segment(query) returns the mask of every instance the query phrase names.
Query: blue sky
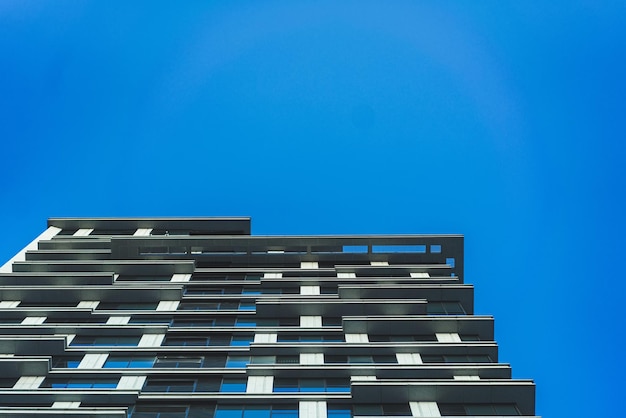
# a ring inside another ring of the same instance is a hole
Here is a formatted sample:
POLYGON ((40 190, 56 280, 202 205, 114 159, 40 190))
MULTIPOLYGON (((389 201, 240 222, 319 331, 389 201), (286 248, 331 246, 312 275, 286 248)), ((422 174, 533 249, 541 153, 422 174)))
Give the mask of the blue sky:
POLYGON ((4 220, 0 256, 5 261, 44 229, 50 216, 169 216, 252 215, 254 234, 463 233, 466 237, 466 280, 476 285, 476 313, 495 315, 501 361, 512 363, 514 377, 536 379, 538 414, 548 417, 618 416, 621 393, 624 317, 620 308, 624 295, 623 261, 626 113, 626 5, 620 1, 279 1, 203 2, 47 1, 3 0, 0 4, 0 212, 4 220))

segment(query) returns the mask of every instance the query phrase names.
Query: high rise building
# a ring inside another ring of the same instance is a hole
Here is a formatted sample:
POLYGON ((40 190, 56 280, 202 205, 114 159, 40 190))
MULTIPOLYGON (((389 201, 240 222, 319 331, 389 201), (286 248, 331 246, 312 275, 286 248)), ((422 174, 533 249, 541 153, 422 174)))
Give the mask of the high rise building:
POLYGON ((337 418, 394 416, 535 416, 533 381, 511 379, 510 365, 499 362, 492 317, 474 315, 473 286, 464 283, 462 235, 346 236, 250 236, 250 218, 62 219, 48 219, 48 229, 0 269, 0 417, 195 418, 337 418))

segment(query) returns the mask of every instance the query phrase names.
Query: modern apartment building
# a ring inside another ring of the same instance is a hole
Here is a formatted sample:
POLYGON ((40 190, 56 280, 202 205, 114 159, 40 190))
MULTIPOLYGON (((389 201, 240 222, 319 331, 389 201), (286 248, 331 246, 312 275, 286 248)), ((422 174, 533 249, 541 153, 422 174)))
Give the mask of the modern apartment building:
POLYGON ((0 417, 196 418, 334 418, 400 416, 429 417, 535 415, 535 388, 532 381, 511 379, 511 366, 499 362, 492 317, 474 315, 472 286, 464 283, 462 235, 348 236, 251 236, 249 218, 186 218, 84 219, 54 218, 43 233, 0 269, 0 417))

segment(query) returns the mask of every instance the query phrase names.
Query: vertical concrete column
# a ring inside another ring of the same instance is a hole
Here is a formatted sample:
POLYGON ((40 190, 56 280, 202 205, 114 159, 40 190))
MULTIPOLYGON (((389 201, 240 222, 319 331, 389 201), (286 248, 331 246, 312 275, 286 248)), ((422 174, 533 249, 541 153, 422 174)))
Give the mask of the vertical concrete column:
POLYGON ((79 369, 87 369, 102 368, 108 357, 108 354, 104 353, 88 353, 83 356, 81 361, 78 366, 79 369))
POLYGON ((98 305, 101 302, 97 301, 80 301, 77 306, 77 308, 91 309, 95 309, 98 305))
POLYGON ((299 358, 300 356, 300 364, 305 365, 319 365, 324 364, 324 354, 322 353, 300 353, 299 358))
POLYGON ((84 229, 79 229, 72 235, 75 236, 88 236, 92 233, 94 229, 92 228, 90 229, 86 228, 84 229))
POLYGON ((133 236, 150 236, 151 233, 153 229, 151 228, 139 228, 134 232, 133 236))
POLYGON ((130 316, 113 316, 109 317, 106 323, 108 325, 123 325, 128 324, 131 318, 130 316))
POLYGON ((156 311, 176 311, 180 303, 181 302, 177 300, 175 301, 160 301, 156 309, 156 311))
POLYGON ((299 401, 299 418, 327 418, 327 405, 326 401, 299 401))
POLYGON ((441 417, 441 415, 436 402, 409 402, 410 407, 411 411, 413 417, 441 417))
POLYGON ((192 275, 190 274, 173 274, 171 280, 169 281, 174 282, 186 282, 190 281, 192 275))
POLYGON ((322 327, 322 317, 320 316, 300 316, 300 327, 322 327))
POLYGON ((121 377, 117 385, 117 389, 126 390, 141 390, 146 380, 146 376, 136 376, 126 375, 121 377))
POLYGON ((23 321, 20 323, 23 325, 36 325, 43 324, 47 318, 48 317, 42 316, 35 316, 31 317, 25 317, 23 321))
POLYGON ((396 357, 399 364, 408 364, 406 365, 415 364, 422 364, 422 360, 420 354, 418 353, 396 353, 396 357))
POLYGON ((320 290, 320 286, 300 286, 300 294, 303 295, 320 295, 321 291, 320 290))
POLYGON ((436 333, 435 336, 436 334, 437 341, 442 342, 460 342, 462 341, 458 333, 436 333))
POLYGON ((352 333, 346 333, 345 336, 346 342, 351 343, 365 343, 369 342, 368 336, 367 334, 359 333, 360 334, 352 333))
POLYGON ((352 272, 338 272, 337 275, 338 278, 356 278, 356 273, 352 272))
POLYGON ((15 384, 14 383, 13 389, 37 389, 42 384, 45 379, 45 376, 21 376, 15 384))
POLYGON ((317 261, 313 262, 301 262, 301 268, 304 269, 318 269, 319 267, 319 265, 317 261))
POLYGON ((275 333, 256 333, 254 337, 254 343, 276 343, 277 341, 277 334, 275 333))
POLYGON ((166 335, 162 334, 143 334, 138 344, 138 347, 160 347, 166 335))
POLYGON ((430 276, 428 272, 411 272, 410 275, 411 278, 429 278, 430 276))
POLYGON ((274 376, 249 376, 247 382, 246 393, 254 393, 259 394, 263 393, 267 394, 272 393, 273 389, 273 384, 274 376))
POLYGON ((273 273, 264 273, 263 277, 264 279, 273 278, 282 278, 282 273, 278 272, 280 273, 271 272, 273 273))
POLYGON ((17 307, 20 303, 22 301, 0 301, 0 308, 13 308, 17 307))

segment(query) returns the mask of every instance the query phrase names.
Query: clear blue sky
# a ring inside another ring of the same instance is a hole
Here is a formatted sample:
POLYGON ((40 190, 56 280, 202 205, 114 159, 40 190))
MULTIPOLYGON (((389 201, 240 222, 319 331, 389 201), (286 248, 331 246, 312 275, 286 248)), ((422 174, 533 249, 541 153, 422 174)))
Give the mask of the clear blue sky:
POLYGON ((466 279, 476 285, 477 314, 495 314, 501 360, 512 364, 515 378, 534 378, 537 384, 537 413, 546 417, 620 416, 622 410, 624 335, 624 261, 626 153, 626 7, 624 1, 267 1, 209 2, 6 0, 0 1, 0 208, 3 226, 0 259, 6 260, 44 229, 49 216, 150 216, 251 215, 254 234, 405 233, 462 233, 466 235, 466 279))

